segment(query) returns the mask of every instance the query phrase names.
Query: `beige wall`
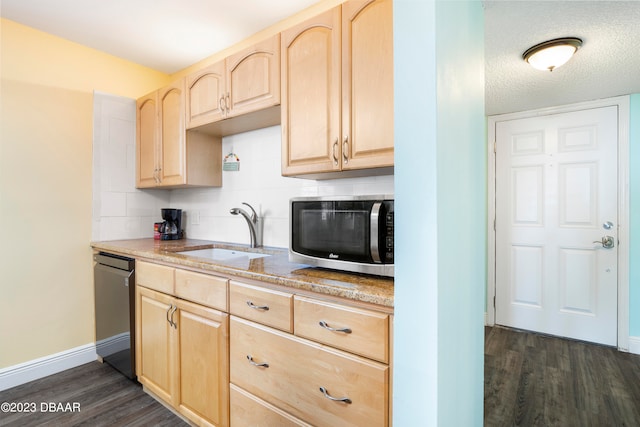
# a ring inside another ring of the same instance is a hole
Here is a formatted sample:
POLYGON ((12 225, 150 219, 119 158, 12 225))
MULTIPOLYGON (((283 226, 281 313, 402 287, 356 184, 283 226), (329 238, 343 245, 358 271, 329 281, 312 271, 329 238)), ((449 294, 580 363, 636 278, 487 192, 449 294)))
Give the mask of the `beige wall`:
POLYGON ((1 19, 0 168, 0 368, 10 366, 94 342, 93 280, 90 241, 91 237, 92 181, 92 120, 93 90, 135 98, 167 83, 170 79, 167 75, 29 28, 7 20, 1 19))
POLYGON ((239 43, 170 76, 1 18, 0 73, 1 81, 0 98, 0 311, 0 369, 94 342, 93 276, 90 246, 92 209, 92 115, 93 91, 134 98, 138 98, 200 67, 221 60, 230 54, 339 4, 345 0, 324 0, 296 15, 274 25, 239 43))

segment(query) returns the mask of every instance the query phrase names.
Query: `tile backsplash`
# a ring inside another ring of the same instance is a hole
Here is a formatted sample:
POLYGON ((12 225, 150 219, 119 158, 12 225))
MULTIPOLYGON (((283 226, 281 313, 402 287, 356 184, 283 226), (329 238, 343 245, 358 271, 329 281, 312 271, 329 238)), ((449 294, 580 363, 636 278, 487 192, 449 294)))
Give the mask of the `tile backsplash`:
POLYGON ((393 175, 385 176, 322 180, 311 180, 281 176, 281 126, 271 127, 223 138, 223 156, 233 152, 240 158, 240 171, 223 171, 223 186, 219 188, 171 190, 170 203, 172 208, 181 208, 185 213, 185 231, 188 237, 248 244, 250 240, 248 227, 243 217, 231 215, 228 211, 234 207, 242 207, 241 202, 248 202, 264 219, 263 242, 265 246, 288 247, 288 203, 290 198, 301 196, 347 195, 366 194, 393 194, 393 175))
POLYGON ((96 93, 94 99, 93 237, 94 241, 153 237, 153 223, 161 220, 160 209, 166 207, 183 209, 183 227, 188 238, 203 239, 248 244, 250 240, 248 227, 243 217, 229 214, 230 208, 241 207, 242 201, 251 204, 264 219, 263 242, 264 246, 288 247, 288 203, 290 198, 300 196, 394 194, 393 175, 384 176, 321 180, 282 177, 280 168, 281 160, 281 127, 277 126, 225 137, 222 145, 223 157, 233 151, 240 159, 239 171, 223 171, 223 185, 219 188, 198 188, 167 190, 139 190, 135 188, 135 101, 96 93))

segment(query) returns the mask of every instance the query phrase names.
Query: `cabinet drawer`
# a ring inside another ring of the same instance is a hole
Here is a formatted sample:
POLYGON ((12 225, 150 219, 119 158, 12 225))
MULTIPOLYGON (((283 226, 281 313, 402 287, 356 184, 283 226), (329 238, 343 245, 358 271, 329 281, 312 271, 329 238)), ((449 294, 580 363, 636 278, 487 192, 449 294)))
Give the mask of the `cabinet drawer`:
POLYGON ((294 302, 294 330, 296 335, 380 361, 385 363, 389 363, 389 319, 387 314, 325 302, 319 301, 304 297, 296 296, 294 302))
POLYGON ((187 271, 176 268, 175 279, 175 294, 177 297, 224 311, 227 311, 227 286, 228 280, 224 278, 187 271))
POLYGON ((167 294, 174 295, 174 268, 163 266, 142 261, 137 261, 135 266, 136 270, 136 283, 141 286, 159 291, 167 294))
POLYGON ((232 383, 283 410, 311 424, 318 426, 387 426, 389 411, 388 393, 389 369, 386 365, 318 344, 260 325, 232 316, 230 330, 230 378, 232 383), (325 396, 321 389, 334 398, 349 398, 351 403, 332 400, 325 396), (255 366, 265 363, 269 366, 255 366))
POLYGON ((230 425, 237 427, 253 427, 257 426, 268 427, 294 427, 298 426, 311 427, 311 426, 285 412, 239 388, 231 384, 230 387, 230 425))
POLYGON ((229 313, 289 332, 293 332, 293 324, 292 320, 293 312, 293 295, 288 293, 267 289, 231 280, 229 287, 229 313))

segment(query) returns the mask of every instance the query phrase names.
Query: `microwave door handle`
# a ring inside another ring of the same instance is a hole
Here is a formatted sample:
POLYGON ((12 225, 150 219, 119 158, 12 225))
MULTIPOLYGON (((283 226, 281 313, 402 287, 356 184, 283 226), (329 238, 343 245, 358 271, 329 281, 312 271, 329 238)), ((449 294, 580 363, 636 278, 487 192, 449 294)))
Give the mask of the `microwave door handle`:
POLYGON ((373 260, 376 263, 381 263, 379 247, 379 227, 380 213, 382 202, 375 202, 372 207, 370 219, 370 249, 373 260))

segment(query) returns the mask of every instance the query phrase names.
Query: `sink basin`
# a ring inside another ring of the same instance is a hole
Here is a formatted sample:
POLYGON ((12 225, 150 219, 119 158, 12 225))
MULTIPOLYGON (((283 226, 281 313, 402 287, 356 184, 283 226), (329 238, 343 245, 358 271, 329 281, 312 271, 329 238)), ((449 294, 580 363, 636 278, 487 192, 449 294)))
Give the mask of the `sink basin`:
POLYGON ((253 259, 271 256, 268 254, 228 249, 218 248, 209 248, 207 249, 192 250, 180 252, 180 254, 188 255, 203 258, 207 258, 216 261, 220 261, 248 259, 253 259))

